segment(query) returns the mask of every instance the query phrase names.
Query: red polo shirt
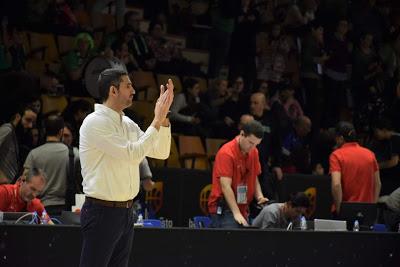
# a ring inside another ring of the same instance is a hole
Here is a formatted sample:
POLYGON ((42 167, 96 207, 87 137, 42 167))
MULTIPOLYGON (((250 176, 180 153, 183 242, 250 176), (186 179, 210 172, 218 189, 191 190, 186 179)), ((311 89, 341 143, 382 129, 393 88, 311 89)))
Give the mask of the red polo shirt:
POLYGON ((209 212, 212 214, 216 214, 218 203, 218 199, 223 195, 220 183, 220 177, 227 177, 232 178, 232 182, 231 186, 236 199, 237 197, 237 186, 243 184, 247 184, 247 204, 237 204, 242 214, 246 219, 248 216, 248 208, 250 203, 254 197, 256 178, 261 172, 261 167, 259 161, 258 151, 257 148, 253 148, 248 154, 244 155, 240 150, 237 138, 236 138, 221 147, 216 156, 214 164, 213 173, 212 188, 208 203, 209 212))
POLYGON ((20 191, 20 183, 18 182, 15 184, 6 184, 0 185, 0 210, 4 212, 16 212, 25 211, 32 212, 36 211, 40 217, 44 208, 44 207, 39 199, 35 198, 31 201, 27 203, 21 199, 19 191, 20 191))
POLYGON ((330 173, 337 171, 341 173, 341 181, 343 196, 342 201, 347 202, 367 202, 371 203, 375 202, 375 172, 378 171, 378 165, 374 153, 367 149, 358 145, 359 144, 355 143, 346 143, 341 147, 333 152, 330 156, 330 173))

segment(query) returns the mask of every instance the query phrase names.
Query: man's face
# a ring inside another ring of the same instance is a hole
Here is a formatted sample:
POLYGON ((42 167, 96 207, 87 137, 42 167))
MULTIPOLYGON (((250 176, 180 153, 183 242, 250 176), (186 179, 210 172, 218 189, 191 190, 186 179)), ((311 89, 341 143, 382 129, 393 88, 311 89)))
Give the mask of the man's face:
POLYGON ((253 94, 250 99, 250 110, 252 115, 261 116, 262 116, 266 107, 265 97, 262 96, 262 94, 256 93, 257 94, 253 94))
POLYGON ((197 82, 193 87, 189 89, 189 93, 195 97, 198 97, 200 92, 200 86, 197 82))
POLYGON ((135 91, 128 75, 125 75, 121 77, 121 81, 117 90, 116 88, 117 96, 116 94, 118 104, 122 106, 123 108, 121 109, 124 109, 132 105, 133 97, 135 93, 135 91))
POLYGON ((228 82, 225 80, 221 80, 219 84, 217 90, 218 88, 219 95, 222 96, 226 95, 226 94, 228 90, 228 82))
POLYGON ((34 111, 30 110, 26 110, 23 115, 21 119, 21 124, 26 132, 27 129, 31 129, 33 128, 33 124, 35 123, 37 118, 37 114, 34 111))
POLYGON ((293 220, 297 218, 306 212, 306 208, 302 207, 294 207, 289 204, 288 206, 287 215, 289 219, 293 220))
POLYGON ((63 133, 62 142, 67 145, 70 146, 72 145, 73 138, 72 133, 69 129, 70 128, 64 127, 63 133))
POLYGON ((241 151, 244 153, 248 153, 260 143, 262 139, 260 138, 258 138, 252 134, 245 136, 244 132, 242 131, 241 131, 239 143, 241 151))
POLYGON ((21 187, 20 195, 22 200, 26 202, 28 202, 32 200, 38 196, 43 190, 45 186, 45 183, 43 177, 39 176, 33 176, 30 180, 29 182, 25 181, 22 182, 21 187))

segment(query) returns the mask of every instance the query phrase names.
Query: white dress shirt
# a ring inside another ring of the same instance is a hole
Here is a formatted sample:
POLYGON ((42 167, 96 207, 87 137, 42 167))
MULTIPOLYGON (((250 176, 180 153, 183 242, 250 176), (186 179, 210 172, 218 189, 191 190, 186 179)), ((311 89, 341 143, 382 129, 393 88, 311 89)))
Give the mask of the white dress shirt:
POLYGON ((79 151, 81 163, 83 179, 82 185, 85 195, 95 198, 110 201, 125 201, 133 199, 138 193, 140 184, 139 173, 139 165, 145 156, 161 159, 165 159, 169 157, 171 142, 171 132, 170 127, 160 127, 159 131, 155 128, 151 126, 145 132, 141 131, 137 124, 128 118, 109 108, 104 105, 96 104, 95 111, 86 117, 80 129, 80 146, 79 151))

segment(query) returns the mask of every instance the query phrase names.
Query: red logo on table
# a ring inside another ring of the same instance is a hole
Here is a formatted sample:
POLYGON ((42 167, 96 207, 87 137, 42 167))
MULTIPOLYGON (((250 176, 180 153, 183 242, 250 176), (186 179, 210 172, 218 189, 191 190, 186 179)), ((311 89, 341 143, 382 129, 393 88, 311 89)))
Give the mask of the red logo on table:
POLYGON ((317 190, 315 187, 311 187, 307 189, 304 192, 307 196, 309 199, 310 203, 310 207, 306 210, 306 215, 305 213, 306 218, 310 218, 314 215, 316 208, 317 190))
POLYGON ((152 207, 155 213, 156 213, 162 208, 163 204, 163 182, 155 182, 154 186, 152 190, 146 193, 146 200, 148 204, 152 207))
POLYGON ((211 188, 213 186, 210 184, 206 186, 201 190, 199 198, 199 202, 200 208, 204 215, 208 215, 208 199, 211 192, 211 188))

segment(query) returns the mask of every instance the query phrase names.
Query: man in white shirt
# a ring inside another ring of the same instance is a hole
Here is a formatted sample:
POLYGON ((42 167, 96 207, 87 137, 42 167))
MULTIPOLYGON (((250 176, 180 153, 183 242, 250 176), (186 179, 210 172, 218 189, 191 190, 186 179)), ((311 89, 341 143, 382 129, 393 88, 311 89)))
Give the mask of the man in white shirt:
POLYGON ((171 133, 167 116, 174 94, 174 86, 170 78, 165 88, 162 84, 160 95, 156 103, 154 111, 154 120, 145 132, 141 131, 137 124, 123 114, 123 110, 131 105, 135 91, 127 73, 116 69, 107 69, 101 73, 98 80, 99 96, 103 104, 95 104, 95 111, 86 117, 80 129, 80 145, 79 150, 83 179, 83 189, 86 199, 81 211, 81 225, 83 236, 83 240, 80 266, 128 266, 129 257, 133 239, 133 215, 132 200, 137 194, 139 190, 139 164, 146 156, 161 159, 168 158, 170 151, 171 133))

